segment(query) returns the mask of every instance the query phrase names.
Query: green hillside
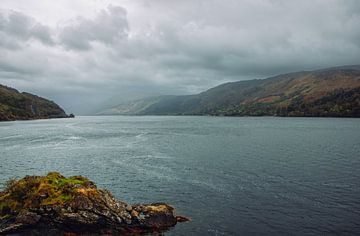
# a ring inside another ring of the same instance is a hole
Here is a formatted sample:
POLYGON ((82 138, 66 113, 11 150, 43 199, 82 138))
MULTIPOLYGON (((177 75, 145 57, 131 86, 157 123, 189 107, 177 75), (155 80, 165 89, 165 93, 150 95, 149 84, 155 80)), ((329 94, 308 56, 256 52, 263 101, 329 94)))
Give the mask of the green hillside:
POLYGON ((28 93, 21 93, 14 89, 1 85, 0 86, 0 121, 21 120, 37 119, 56 118, 63 118, 68 117, 63 109, 53 102, 35 95, 28 93))
POLYGON ((331 68, 314 71, 305 71, 281 75, 265 79, 260 79, 227 83, 218 86, 196 95, 178 96, 163 96, 152 98, 142 99, 107 109, 98 114, 139 115, 208 115, 231 116, 313 116, 336 117, 360 117, 360 66, 345 66, 343 67, 331 68))

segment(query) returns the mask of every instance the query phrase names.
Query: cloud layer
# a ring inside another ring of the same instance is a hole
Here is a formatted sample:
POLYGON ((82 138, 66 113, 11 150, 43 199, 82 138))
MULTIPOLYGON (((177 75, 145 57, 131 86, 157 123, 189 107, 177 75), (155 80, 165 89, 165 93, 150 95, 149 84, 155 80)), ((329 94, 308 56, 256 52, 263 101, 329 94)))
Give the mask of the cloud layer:
POLYGON ((55 100, 72 112, 85 112, 94 108, 94 104, 111 103, 115 104, 127 99, 160 94, 171 94, 194 93, 223 82, 255 78, 261 78, 290 71, 307 70, 336 65, 360 64, 360 2, 355 0, 320 0, 306 1, 264 0, 204 0, 192 1, 154 0, 122 1, 100 0, 74 1, 63 0, 51 5, 42 0, 16 1, 4 0, 0 14, 0 82, 19 89, 37 93, 55 100))

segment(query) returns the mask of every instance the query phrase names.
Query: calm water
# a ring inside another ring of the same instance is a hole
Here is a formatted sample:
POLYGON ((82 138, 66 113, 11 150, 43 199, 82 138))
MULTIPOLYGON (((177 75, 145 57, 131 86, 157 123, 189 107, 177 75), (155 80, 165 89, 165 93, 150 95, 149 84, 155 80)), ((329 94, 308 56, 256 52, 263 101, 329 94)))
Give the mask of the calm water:
POLYGON ((110 189, 117 198, 133 203, 162 201, 170 203, 176 207, 178 213, 191 217, 193 222, 180 224, 164 234, 169 235, 332 235, 353 235, 360 234, 360 119, 288 118, 231 118, 209 117, 151 117, 83 117, 72 119, 44 120, 0 123, 0 183, 10 178, 31 175, 43 175, 50 171, 59 171, 65 175, 84 175, 95 181, 99 187, 110 189))

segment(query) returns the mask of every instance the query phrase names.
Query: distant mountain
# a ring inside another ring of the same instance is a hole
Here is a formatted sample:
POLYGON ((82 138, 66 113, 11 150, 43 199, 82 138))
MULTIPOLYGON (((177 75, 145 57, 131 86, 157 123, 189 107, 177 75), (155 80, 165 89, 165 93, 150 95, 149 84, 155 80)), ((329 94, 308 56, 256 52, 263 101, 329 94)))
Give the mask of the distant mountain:
POLYGON ((259 79, 227 83, 218 86, 196 95, 178 96, 162 96, 143 99, 121 104, 98 113, 98 115, 210 115, 233 116, 305 116, 328 117, 360 117, 360 65, 350 66, 336 67, 313 71, 304 71, 280 75, 265 79, 259 79))
POLYGON ((20 93, 15 89, 0 85, 0 121, 19 120, 39 119, 54 118, 63 118, 68 117, 63 109, 59 106, 53 102, 35 95, 26 92, 20 93))

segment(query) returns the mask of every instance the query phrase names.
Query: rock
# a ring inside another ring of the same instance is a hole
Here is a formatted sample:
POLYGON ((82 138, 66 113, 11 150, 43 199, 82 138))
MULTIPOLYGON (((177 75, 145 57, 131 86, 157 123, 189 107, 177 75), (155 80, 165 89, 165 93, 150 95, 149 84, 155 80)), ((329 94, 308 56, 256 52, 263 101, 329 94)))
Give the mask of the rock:
POLYGON ((176 216, 177 223, 178 222, 185 222, 190 221, 190 218, 182 216, 176 216))
POLYGON ((130 212, 132 211, 132 206, 131 205, 127 205, 126 208, 127 211, 130 212))
POLYGON ((175 215, 175 209, 171 206, 165 203, 142 204, 132 206, 121 201, 116 200, 109 191, 98 189, 94 183, 83 177, 78 176, 66 178, 58 173, 50 173, 46 176, 29 176, 9 184, 5 190, 0 193, 1 206, 0 211, 0 234, 24 233, 24 235, 40 233, 44 235, 56 232, 60 234, 80 234, 93 233, 111 235, 125 234, 134 232, 139 233, 158 232, 169 228, 175 226, 177 222, 184 222, 188 218, 175 215), (37 193, 46 193, 46 197, 37 195, 37 193), (16 198, 20 195, 23 198, 16 198))
POLYGON ((139 213, 137 211, 133 210, 131 212, 131 216, 132 218, 136 218, 137 219, 139 215, 139 213))
POLYGON ((40 220, 41 216, 36 214, 37 213, 29 212, 23 212, 16 216, 15 221, 16 224, 31 225, 35 224, 40 220))
POLYGON ((139 215, 139 219, 141 220, 145 220, 146 216, 145 214, 141 212, 139 215))
POLYGON ((23 228, 23 225, 19 223, 15 224, 11 224, 6 226, 5 224, 5 226, 1 226, 0 230, 0 234, 4 234, 5 235, 11 232, 17 232, 15 231, 19 230, 23 228))

